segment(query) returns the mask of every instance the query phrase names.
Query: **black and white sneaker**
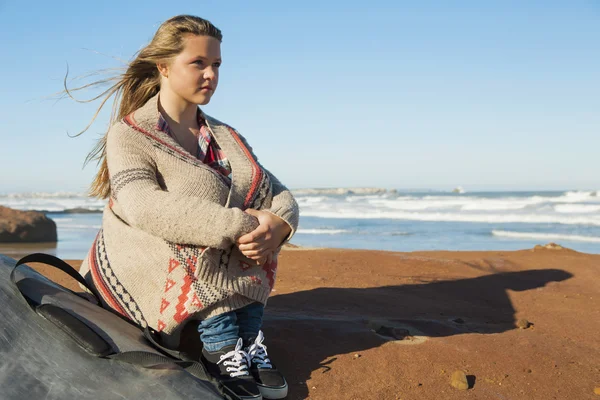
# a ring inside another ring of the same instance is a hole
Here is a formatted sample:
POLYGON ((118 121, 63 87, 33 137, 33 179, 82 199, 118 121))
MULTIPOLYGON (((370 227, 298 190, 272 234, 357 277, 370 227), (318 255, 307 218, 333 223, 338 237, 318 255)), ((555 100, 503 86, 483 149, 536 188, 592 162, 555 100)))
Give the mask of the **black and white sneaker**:
POLYGON ((254 342, 246 349, 250 363, 250 372, 254 378, 259 389, 264 399, 282 399, 286 397, 288 392, 288 385, 284 377, 276 368, 270 360, 267 353, 267 347, 263 344, 264 338, 263 332, 259 331, 258 335, 254 342))
POLYGON ((262 396, 253 377, 249 371, 249 358, 246 352, 242 349, 243 345, 241 337, 235 345, 227 346, 219 351, 213 352, 209 352, 203 349, 201 358, 209 373, 223 384, 224 389, 243 400, 262 400, 262 396))

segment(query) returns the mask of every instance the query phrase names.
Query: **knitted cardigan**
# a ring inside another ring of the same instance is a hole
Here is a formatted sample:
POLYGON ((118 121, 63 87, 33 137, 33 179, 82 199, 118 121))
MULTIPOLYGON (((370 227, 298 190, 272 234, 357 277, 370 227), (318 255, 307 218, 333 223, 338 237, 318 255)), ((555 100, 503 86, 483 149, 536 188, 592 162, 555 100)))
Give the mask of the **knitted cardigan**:
POLYGON ((282 245, 293 236, 298 226, 299 212, 298 206, 290 191, 259 163, 245 139, 233 128, 203 113, 212 135, 226 155, 232 167, 232 180, 230 185, 222 175, 187 152, 171 137, 157 128, 159 117, 157 94, 138 110, 113 125, 107 134, 106 153, 111 189, 109 201, 103 212, 102 226, 79 272, 100 294, 102 305, 143 326, 149 326, 160 332, 164 343, 172 348, 178 345, 181 328, 191 319, 200 320, 242 307, 255 301, 265 304, 275 282, 278 249, 272 262, 260 266, 243 255, 235 245, 235 240, 258 227, 257 219, 242 211, 248 208, 266 210, 280 217, 290 225, 291 232, 282 245))

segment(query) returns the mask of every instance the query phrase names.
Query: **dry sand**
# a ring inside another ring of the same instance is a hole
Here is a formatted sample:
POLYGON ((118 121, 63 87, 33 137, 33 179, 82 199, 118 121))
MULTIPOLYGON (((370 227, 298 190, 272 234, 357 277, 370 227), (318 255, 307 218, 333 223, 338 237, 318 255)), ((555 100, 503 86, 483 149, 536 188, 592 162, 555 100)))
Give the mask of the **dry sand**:
MULTIPOLYGON (((566 249, 558 250, 539 248, 535 250, 479 252, 416 252, 408 253, 328 249, 282 252, 275 291, 269 301, 264 329, 270 354, 290 383, 290 399, 600 399, 594 392, 600 384, 600 255, 590 255, 566 249), (470 389, 460 390, 451 385, 451 378, 456 371, 465 371, 470 389)), ((197 338, 190 325, 186 339, 188 349, 197 348, 197 338)), ((74 286, 71 280, 50 271, 52 279, 74 286)), ((81 261, 70 261, 76 268, 81 261)))

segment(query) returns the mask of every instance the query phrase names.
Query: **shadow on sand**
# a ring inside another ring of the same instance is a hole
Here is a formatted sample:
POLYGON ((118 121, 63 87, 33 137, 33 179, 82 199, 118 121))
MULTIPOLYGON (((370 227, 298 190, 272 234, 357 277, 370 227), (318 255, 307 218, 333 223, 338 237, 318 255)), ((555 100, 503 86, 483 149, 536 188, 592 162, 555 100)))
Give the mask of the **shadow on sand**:
MULTIPOLYGON (((563 281, 572 277, 570 273, 555 269, 545 269, 491 274, 480 277, 427 283, 367 288, 321 288, 273 296, 269 299, 263 326, 270 354, 280 370, 285 374, 290 386, 289 399, 305 399, 308 395, 308 389, 305 383, 313 371, 320 370, 325 373, 330 370, 335 360, 332 356, 357 352, 380 346, 390 340, 420 340, 424 337, 442 337, 470 333, 487 334, 504 332, 515 328, 515 310, 508 296, 507 290, 524 291, 542 287, 551 282, 563 281)), ((183 331, 184 350, 193 353, 197 351, 198 336, 193 325, 189 324, 183 331)))
POLYGON ((515 310, 508 296, 507 290, 524 291, 542 287, 549 283, 567 280, 573 275, 561 270, 548 269, 493 274, 474 278, 434 282, 430 283, 369 288, 321 288, 270 297, 265 317, 264 328, 270 353, 286 376, 290 385, 289 399, 305 399, 309 394, 305 383, 314 370, 328 371, 335 355, 357 352, 379 346, 392 338, 384 336, 399 336, 407 333, 412 336, 441 337, 476 332, 480 334, 497 333, 515 329, 515 310), (384 335, 375 334, 373 330, 377 330, 384 335))

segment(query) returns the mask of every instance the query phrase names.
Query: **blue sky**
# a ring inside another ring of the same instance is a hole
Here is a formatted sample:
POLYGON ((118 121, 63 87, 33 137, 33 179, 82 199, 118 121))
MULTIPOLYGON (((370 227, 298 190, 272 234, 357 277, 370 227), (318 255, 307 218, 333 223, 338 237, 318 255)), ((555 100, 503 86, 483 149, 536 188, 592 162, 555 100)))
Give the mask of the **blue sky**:
POLYGON ((28 2, 0 0, 1 34, 5 59, 0 68, 3 79, 0 101, 0 192, 31 191, 85 191, 95 172, 95 163, 82 169, 85 157, 108 125, 108 112, 102 113, 93 127, 77 139, 66 136, 85 128, 96 108, 66 100, 58 102, 46 98, 59 90, 68 64, 72 77, 122 64, 114 58, 128 60, 149 41, 160 23, 171 16, 188 12, 209 19, 223 31, 223 63, 219 88, 205 111, 237 128, 252 144, 262 163, 290 187, 373 186, 391 188, 450 188, 460 185, 468 189, 600 189, 600 74, 600 2, 594 1, 480 1, 318 1, 289 2, 273 1, 178 1, 28 2))

